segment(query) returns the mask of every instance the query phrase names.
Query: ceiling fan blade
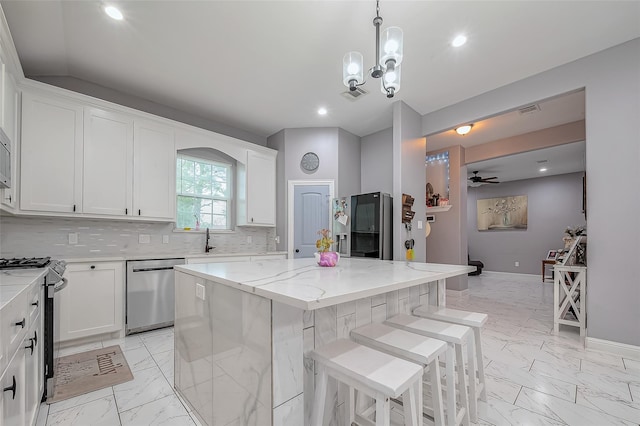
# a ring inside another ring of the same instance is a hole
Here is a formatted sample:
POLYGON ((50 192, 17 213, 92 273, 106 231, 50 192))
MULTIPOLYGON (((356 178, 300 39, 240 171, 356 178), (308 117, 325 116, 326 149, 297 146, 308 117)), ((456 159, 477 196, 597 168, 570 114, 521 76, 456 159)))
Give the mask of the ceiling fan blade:
POLYGON ((482 178, 482 180, 488 180, 497 179, 497 177, 490 177, 486 178, 482 178))
POLYGON ((498 181, 485 181, 483 180, 484 183, 497 184, 501 183, 498 181))

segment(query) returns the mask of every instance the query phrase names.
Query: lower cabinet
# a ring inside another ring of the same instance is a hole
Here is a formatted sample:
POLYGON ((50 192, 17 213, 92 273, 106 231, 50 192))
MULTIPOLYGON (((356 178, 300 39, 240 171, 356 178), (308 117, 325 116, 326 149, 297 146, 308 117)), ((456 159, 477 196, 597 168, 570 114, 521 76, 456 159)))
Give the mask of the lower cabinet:
POLYGON ((68 283, 67 287, 55 295, 59 298, 60 328, 58 337, 61 342, 95 335, 123 330, 124 320, 124 269, 123 262, 88 262, 86 263, 69 263, 65 273, 68 283))
POLYGON ((10 361, 0 381, 0 386, 3 391, 2 397, 0 401, 0 424, 5 425, 23 425, 27 424, 26 420, 25 405, 26 388, 25 371, 25 350, 18 350, 10 361))
POLYGON ((23 348, 25 361, 25 375, 24 379, 25 387, 25 424, 30 425, 35 425, 39 405, 42 395, 42 385, 44 373, 43 368, 43 360, 41 357, 42 335, 40 324, 40 317, 33 323, 24 340, 23 348))

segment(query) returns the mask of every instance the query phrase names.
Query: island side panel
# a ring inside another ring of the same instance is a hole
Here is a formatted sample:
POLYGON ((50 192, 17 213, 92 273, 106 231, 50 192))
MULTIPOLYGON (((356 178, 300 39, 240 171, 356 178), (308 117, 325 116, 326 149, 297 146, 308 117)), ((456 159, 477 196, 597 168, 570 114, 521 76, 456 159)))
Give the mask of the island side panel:
MULTIPOLYGON (((406 289, 399 290, 311 311, 304 311, 303 322, 304 408, 305 424, 309 424, 313 404, 316 369, 310 353, 315 348, 340 338, 348 338, 352 329, 372 323, 382 322, 398 313, 410 314, 417 306, 430 303, 432 298, 437 302, 437 290, 434 285, 430 298, 430 287, 427 283, 406 289)), ((346 387, 329 383, 324 426, 344 426, 339 422, 345 418, 346 412, 345 402, 347 393, 346 387)))
POLYGON ((272 410, 271 301, 267 299, 185 273, 176 270, 175 387, 191 407, 204 425, 221 426, 233 423, 251 426, 271 426, 272 410))

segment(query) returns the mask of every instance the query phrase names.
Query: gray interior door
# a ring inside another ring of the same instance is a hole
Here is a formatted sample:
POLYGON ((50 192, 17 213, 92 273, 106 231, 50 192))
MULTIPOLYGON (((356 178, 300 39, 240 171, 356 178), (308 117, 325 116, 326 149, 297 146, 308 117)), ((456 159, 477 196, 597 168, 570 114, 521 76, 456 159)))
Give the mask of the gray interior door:
POLYGON ((328 185, 296 185, 294 188, 294 258, 302 258, 313 257, 316 250, 315 242, 319 238, 317 231, 324 228, 329 229, 329 222, 330 194, 328 185))

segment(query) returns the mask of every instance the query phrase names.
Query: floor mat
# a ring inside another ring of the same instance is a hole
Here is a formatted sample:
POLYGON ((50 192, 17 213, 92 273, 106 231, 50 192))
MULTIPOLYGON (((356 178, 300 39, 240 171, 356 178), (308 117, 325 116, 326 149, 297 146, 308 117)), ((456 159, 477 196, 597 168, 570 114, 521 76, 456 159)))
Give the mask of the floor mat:
POLYGON ((53 396, 46 399, 49 404, 129 381, 133 379, 133 375, 119 345, 108 347, 71 355, 56 359, 55 379, 53 396))

